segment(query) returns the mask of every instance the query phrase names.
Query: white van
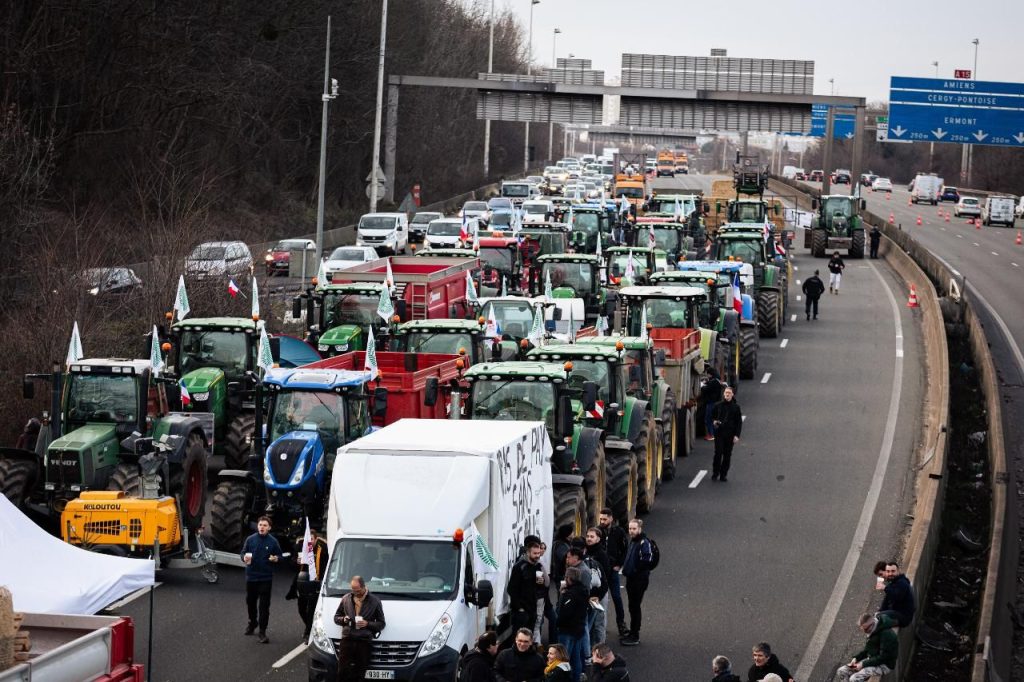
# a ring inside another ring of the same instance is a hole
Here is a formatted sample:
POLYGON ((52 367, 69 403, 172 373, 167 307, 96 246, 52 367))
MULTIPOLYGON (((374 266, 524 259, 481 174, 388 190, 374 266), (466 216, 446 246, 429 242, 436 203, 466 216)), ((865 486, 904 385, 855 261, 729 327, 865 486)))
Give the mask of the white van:
POLYGON ((1012 197, 1008 196, 989 196, 985 200, 982 206, 981 215, 983 225, 988 226, 995 224, 1000 224, 1013 228, 1015 223, 1015 203, 1012 197))
MULTIPOLYGON (((441 218, 431 221, 428 226, 425 237, 425 248, 430 249, 457 247, 459 243, 462 230, 462 218, 441 218)), ((467 232, 471 235, 477 223, 477 219, 468 219, 467 232)))
POLYGON ((932 174, 918 174, 913 181, 913 188, 911 191, 911 199, 912 203, 929 203, 937 206, 944 182, 942 178, 932 174))
POLYGON ((372 645, 370 666, 365 678, 408 681, 455 680, 459 659, 489 627, 507 627, 509 602, 505 587, 526 535, 537 535, 550 545, 553 534, 552 448, 543 422, 402 419, 339 449, 334 465, 326 528, 330 559, 315 612, 308 649, 308 680, 318 682, 336 679, 336 652, 342 631, 333 618, 354 574, 362 576, 371 593, 381 598, 386 625, 372 645))
POLYGON ((408 218, 405 213, 373 213, 364 215, 360 218, 357 228, 356 246, 372 246, 382 255, 389 252, 392 254, 405 253, 408 246, 409 229, 408 218))
POLYGON ((506 181, 501 183, 500 197, 509 198, 515 206, 519 206, 525 201, 535 198, 538 195, 534 185, 525 181, 506 181))

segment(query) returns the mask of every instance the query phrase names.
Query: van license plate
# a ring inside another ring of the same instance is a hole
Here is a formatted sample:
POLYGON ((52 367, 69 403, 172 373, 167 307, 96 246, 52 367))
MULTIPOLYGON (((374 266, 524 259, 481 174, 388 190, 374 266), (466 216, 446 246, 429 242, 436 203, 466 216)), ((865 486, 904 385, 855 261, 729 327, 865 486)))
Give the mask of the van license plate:
POLYGON ((395 679, 395 672, 392 670, 368 670, 365 675, 365 679, 387 680, 391 680, 395 679))

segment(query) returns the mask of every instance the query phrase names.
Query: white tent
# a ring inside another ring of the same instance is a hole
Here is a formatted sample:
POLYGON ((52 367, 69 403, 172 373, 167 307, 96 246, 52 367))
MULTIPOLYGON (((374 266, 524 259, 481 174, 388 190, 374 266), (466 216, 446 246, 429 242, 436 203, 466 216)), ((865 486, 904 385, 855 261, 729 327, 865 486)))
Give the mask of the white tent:
POLYGON ((4 495, 0 494, 0 583, 12 590, 15 611, 87 615, 94 614, 120 598, 154 583, 154 563, 148 560, 123 558, 97 554, 69 545, 41 529, 12 504, 4 495))

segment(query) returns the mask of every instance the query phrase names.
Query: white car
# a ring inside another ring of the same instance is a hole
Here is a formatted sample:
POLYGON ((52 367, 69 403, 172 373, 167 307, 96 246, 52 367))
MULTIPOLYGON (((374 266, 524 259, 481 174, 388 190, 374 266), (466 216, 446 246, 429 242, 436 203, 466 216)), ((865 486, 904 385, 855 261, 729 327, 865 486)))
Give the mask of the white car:
POLYGON ((335 249, 324 261, 324 270, 329 281, 334 273, 350 269, 360 264, 378 259, 379 257, 374 247, 358 246, 343 246, 335 249))
MULTIPOLYGON (((462 228, 462 220, 458 218, 442 218, 433 221, 428 225, 424 242, 426 249, 449 248, 458 246, 462 228)), ((467 223, 467 232, 471 235, 476 225, 476 219, 469 219, 467 223)))
POLYGON ((186 277, 201 279, 222 277, 227 278, 239 277, 252 274, 254 265, 251 253, 247 245, 240 241, 203 242, 195 247, 186 259, 184 268, 186 277))
POLYGON ((959 217, 966 216, 977 217, 981 217, 981 203, 979 199, 975 197, 962 197, 954 208, 954 216, 959 217))
POLYGON ((483 201, 467 201, 460 212, 458 217, 475 218, 485 218, 489 213, 489 209, 487 203, 483 201))
POLYGON ((890 179, 886 177, 878 177, 873 180, 871 187, 875 191, 892 192, 893 187, 890 179))

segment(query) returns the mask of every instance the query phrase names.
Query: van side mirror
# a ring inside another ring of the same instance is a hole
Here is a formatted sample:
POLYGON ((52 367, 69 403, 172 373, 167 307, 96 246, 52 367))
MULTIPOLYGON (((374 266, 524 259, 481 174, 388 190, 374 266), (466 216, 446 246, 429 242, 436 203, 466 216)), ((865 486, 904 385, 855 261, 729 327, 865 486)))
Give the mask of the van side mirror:
POLYGON ((584 410, 589 412, 595 409, 596 403, 598 396, 598 386, 596 382, 586 381, 583 385, 582 401, 584 410))
POLYGON ((425 383, 424 404, 427 407, 433 407, 436 403, 438 395, 438 377, 429 377, 425 383))
POLYGON ((492 584, 489 580, 482 580, 477 583, 475 590, 475 597, 473 601, 478 608, 486 608, 494 598, 494 592, 492 584))
POLYGON ((29 400, 33 399, 35 395, 34 386, 34 382, 27 377, 23 377, 22 388, 23 398, 29 400))
POLYGON ((373 389, 373 401, 372 410, 373 418, 378 419, 383 419, 385 416, 387 411, 388 395, 388 389, 379 386, 373 389))
POLYGON ((292 318, 297 319, 301 318, 302 314, 302 296, 295 296, 292 301, 292 318))
POLYGON ((572 435, 574 430, 574 417, 570 395, 562 395, 559 397, 557 423, 557 436, 559 440, 572 435))

